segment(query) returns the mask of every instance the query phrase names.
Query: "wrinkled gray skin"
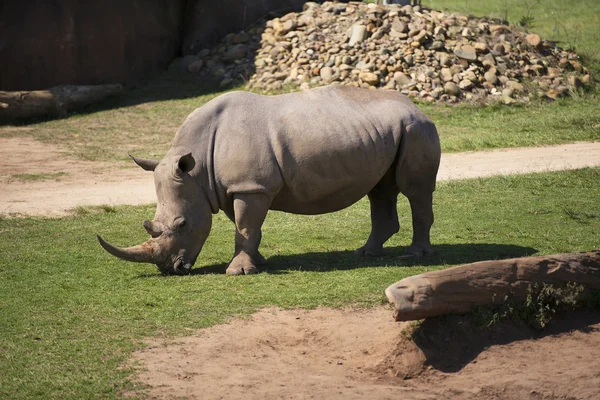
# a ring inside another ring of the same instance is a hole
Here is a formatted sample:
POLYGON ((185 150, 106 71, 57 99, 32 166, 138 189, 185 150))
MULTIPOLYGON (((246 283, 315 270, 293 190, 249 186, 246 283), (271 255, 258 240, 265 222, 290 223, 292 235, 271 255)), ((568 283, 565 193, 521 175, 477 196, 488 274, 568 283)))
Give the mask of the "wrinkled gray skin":
POLYGON ((372 229, 366 244, 355 251, 359 255, 380 255, 384 244, 399 228, 396 205, 399 192, 408 198, 412 211, 413 233, 412 243, 405 253, 419 258, 431 251, 430 228, 433 222, 432 199, 440 157, 439 138, 434 124, 404 96, 396 92, 369 90, 340 86, 331 86, 302 92, 275 96, 264 96, 243 92, 235 92, 222 95, 191 113, 177 132, 172 147, 160 162, 133 158, 141 167, 154 173, 158 204, 154 222, 145 221, 144 226, 152 238, 140 245, 125 249, 116 248, 99 238, 101 245, 112 254, 130 261, 155 263, 162 273, 187 273, 195 262, 210 231, 212 215, 221 210, 236 224, 235 253, 225 272, 233 275, 256 273, 265 260, 259 251, 261 227, 269 209, 299 214, 321 214, 347 208, 367 194, 370 201, 372 229))

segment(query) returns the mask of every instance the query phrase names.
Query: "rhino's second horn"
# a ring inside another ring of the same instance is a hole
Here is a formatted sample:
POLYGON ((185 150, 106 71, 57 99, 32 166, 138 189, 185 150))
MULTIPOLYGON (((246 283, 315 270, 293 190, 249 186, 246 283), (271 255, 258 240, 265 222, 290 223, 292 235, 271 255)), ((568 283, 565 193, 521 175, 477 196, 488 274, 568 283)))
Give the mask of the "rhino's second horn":
POLYGON ((149 263, 157 263, 157 256, 160 251, 159 247, 155 240, 151 239, 139 245, 122 249, 111 244, 102 239, 98 234, 97 238, 101 246, 112 255, 127 261, 149 263))

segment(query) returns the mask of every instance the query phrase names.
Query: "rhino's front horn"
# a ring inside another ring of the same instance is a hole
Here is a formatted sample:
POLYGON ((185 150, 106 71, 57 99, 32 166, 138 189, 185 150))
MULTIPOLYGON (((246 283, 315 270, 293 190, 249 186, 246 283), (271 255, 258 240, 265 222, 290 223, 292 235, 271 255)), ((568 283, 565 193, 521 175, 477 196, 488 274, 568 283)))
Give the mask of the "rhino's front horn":
POLYGON ((158 254, 160 254, 160 249, 157 243, 152 239, 149 240, 139 245, 122 249, 112 245, 104 240, 97 234, 97 238, 101 246, 108 252, 114 256, 127 261, 137 262, 152 263, 156 264, 157 262, 158 254))

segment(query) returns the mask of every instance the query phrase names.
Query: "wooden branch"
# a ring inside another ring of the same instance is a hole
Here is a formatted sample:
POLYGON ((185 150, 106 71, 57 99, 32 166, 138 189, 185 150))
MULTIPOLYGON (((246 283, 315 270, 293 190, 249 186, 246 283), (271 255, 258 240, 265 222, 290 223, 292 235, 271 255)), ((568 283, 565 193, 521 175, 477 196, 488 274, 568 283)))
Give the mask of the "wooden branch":
POLYGON ((512 299, 521 300, 526 298, 528 286, 535 283, 545 283, 560 287, 569 282, 580 284, 587 288, 600 289, 600 248, 589 252, 546 256, 484 261, 421 274, 403 279, 388 287, 385 292, 389 301, 395 305, 395 320, 400 321, 415 320, 452 313, 466 313, 476 305, 489 304, 502 304, 509 295, 512 299))
POLYGON ((122 93, 123 88, 121 84, 108 84, 103 85, 78 86, 72 85, 59 86, 46 90, 8 92, 0 91, 0 117, 13 118, 42 117, 41 116, 61 117, 66 115, 72 111, 103 100, 108 97, 122 93))

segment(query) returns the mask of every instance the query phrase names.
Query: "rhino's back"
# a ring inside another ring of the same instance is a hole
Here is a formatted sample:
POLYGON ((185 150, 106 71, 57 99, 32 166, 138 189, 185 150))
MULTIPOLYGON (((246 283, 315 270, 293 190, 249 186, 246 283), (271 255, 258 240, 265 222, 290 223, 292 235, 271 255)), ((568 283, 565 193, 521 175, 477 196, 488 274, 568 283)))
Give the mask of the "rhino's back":
POLYGON ((336 86, 285 95, 268 97, 245 93, 231 94, 231 100, 223 110, 216 139, 215 156, 215 173, 228 192, 244 192, 265 191, 273 196, 273 208, 291 212, 311 214, 329 212, 349 206, 365 195, 381 178, 394 162, 405 127, 426 117, 418 111, 410 101, 395 92, 369 91, 345 87, 336 86))

